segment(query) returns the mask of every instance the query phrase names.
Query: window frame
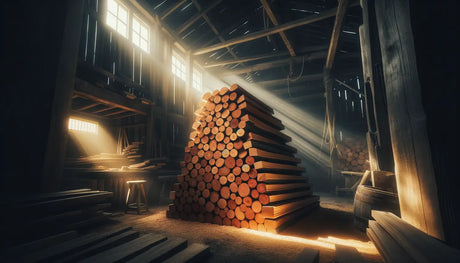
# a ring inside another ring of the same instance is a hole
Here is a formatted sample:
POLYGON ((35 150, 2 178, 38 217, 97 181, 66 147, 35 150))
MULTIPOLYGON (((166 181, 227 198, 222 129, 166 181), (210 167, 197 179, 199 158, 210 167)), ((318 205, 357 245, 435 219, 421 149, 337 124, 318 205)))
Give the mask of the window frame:
POLYGON ((171 70, 172 74, 185 82, 187 81, 187 69, 184 57, 177 51, 173 49, 171 55, 171 70), (182 74, 176 73, 177 66, 177 63, 174 63, 174 59, 176 59, 180 64, 180 70, 179 70, 182 74), (182 69, 183 66, 183 71, 182 69))
POLYGON ((132 17, 132 21, 130 29, 131 37, 131 43, 143 51, 149 54, 150 54, 151 36, 150 26, 145 22, 141 19, 141 17, 133 13, 132 17), (146 28, 147 32, 147 39, 143 38, 142 35, 142 27, 146 28), (134 21, 136 21, 139 25, 139 32, 134 31, 134 21), (137 44, 134 40, 134 34, 138 35, 139 40, 139 44, 137 44), (146 48, 148 49, 144 49, 141 43, 144 39, 147 43, 146 48))
POLYGON ((127 39, 129 38, 130 34, 130 9, 119 1, 115 0, 107 0, 106 3, 105 21, 107 26, 108 26, 113 30, 119 34, 127 39), (126 13, 126 25, 119 16, 119 11, 121 7, 126 13), (111 1, 117 5, 117 14, 114 14, 111 9, 110 11, 109 5, 111 1), (125 24, 125 31, 123 35, 123 33, 119 31, 119 27, 118 26, 119 22, 125 24), (109 21, 109 14, 113 16, 115 21, 115 26, 112 25, 109 21))
POLYGON ((204 72, 199 65, 195 64, 193 65, 192 74, 192 81, 191 85, 194 90, 202 92, 203 90, 203 80, 204 72), (195 82, 196 84, 195 77, 196 73, 200 74, 199 75, 200 83, 199 82, 200 86, 199 87, 195 87, 195 82))

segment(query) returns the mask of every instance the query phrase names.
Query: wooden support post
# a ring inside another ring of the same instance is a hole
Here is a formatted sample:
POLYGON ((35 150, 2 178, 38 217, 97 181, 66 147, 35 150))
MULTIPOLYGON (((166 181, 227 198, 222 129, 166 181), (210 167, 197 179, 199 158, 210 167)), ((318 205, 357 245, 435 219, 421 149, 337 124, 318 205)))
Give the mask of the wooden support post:
POLYGON ((61 24, 63 23, 62 34, 58 58, 58 65, 56 68, 56 73, 54 85, 54 99, 52 103, 51 117, 48 135, 48 142, 46 148, 41 185, 42 192, 55 191, 59 190, 61 182, 61 178, 63 170, 67 136, 67 119, 71 106, 78 54, 78 45, 80 37, 83 9, 83 1, 66 1, 62 12, 65 12, 64 18, 61 24))
POLYGON ((375 9, 382 56, 383 68, 388 106, 390 132, 392 141, 398 192, 402 219, 423 231, 443 241, 444 235, 435 178, 426 127, 425 114, 422 107, 421 92, 417 68, 413 37, 410 18, 409 1, 405 0, 375 1, 375 9))
POLYGON ((381 67, 381 52, 377 47, 371 48, 373 46, 378 46, 378 33, 376 30, 375 11, 373 7, 373 3, 366 0, 361 2, 363 14, 363 24, 359 29, 363 68, 363 72, 366 113, 368 128, 367 138, 369 153, 370 167, 372 171, 379 170, 390 171, 394 172, 394 164, 391 146, 391 139, 389 131, 388 116, 386 102, 385 89, 383 79, 377 77, 383 75, 381 67), (370 30, 371 27, 375 30, 370 30))

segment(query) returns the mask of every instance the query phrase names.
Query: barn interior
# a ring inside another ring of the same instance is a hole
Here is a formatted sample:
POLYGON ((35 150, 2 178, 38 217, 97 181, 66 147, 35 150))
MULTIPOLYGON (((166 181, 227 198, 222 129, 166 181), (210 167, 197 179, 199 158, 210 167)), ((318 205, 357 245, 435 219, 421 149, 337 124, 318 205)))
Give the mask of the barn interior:
POLYGON ((63 1, 19 1, 2 3, 2 70, 4 74, 1 101, 0 157, 2 219, 0 257, 2 262, 386 262, 460 262, 460 210, 455 188, 457 99, 455 1, 365 0, 67 0, 63 1))

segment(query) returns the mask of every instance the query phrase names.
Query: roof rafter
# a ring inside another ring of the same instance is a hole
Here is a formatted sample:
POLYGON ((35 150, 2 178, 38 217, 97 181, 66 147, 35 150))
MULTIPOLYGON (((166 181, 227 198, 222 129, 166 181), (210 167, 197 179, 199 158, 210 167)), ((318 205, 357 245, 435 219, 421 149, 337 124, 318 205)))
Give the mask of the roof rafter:
MULTIPOLYGON (((278 26, 279 25, 278 21, 271 8, 267 1, 268 0, 260 0, 263 6, 265 11, 270 19, 274 26, 278 26)), ((296 54, 293 47, 292 47, 291 43, 288 39, 285 32, 284 31, 280 31, 279 34, 283 41, 291 56, 291 57, 295 57, 297 55, 296 54)))
POLYGON ((326 61, 325 69, 329 69, 330 70, 332 68, 335 57, 338 41, 340 35, 343 22, 348 5, 349 1, 347 0, 339 0, 336 17, 334 24, 334 27, 332 33, 328 54, 326 61))
POLYGON ((181 1, 169 9, 162 15, 160 19, 163 20, 172 13, 178 8, 189 0, 183 0, 181 1))
POLYGON ((222 0, 218 0, 214 2, 208 7, 204 10, 200 11, 201 12, 195 15, 185 22, 177 32, 180 34, 190 27, 192 25, 202 17, 208 12, 222 2, 222 0))
MULTIPOLYGON (((306 17, 286 23, 281 25, 275 26, 269 29, 265 30, 257 31, 243 36, 228 40, 219 44, 214 45, 196 50, 192 55, 199 55, 207 53, 224 48, 237 44, 251 41, 284 31, 305 25, 309 24, 329 18, 335 16, 337 12, 337 8, 334 8, 323 11, 320 15, 310 15, 306 17)), ((348 6, 354 6, 359 5, 359 1, 355 1, 348 6)))
POLYGON ((284 66, 291 62, 291 61, 295 62, 299 62, 312 60, 317 59, 326 58, 327 54, 327 52, 316 52, 302 56, 293 57, 277 60, 272 61, 258 64, 244 68, 235 70, 227 71, 219 75, 225 76, 226 75, 236 75, 257 71, 284 66))

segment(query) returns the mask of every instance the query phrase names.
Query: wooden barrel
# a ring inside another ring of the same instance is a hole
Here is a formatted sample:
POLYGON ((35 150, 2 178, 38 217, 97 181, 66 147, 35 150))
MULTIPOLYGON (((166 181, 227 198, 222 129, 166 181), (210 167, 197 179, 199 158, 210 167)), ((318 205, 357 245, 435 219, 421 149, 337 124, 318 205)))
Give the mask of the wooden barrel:
POLYGON ((354 223, 357 228, 363 231, 365 231, 368 225, 368 220, 372 219, 371 214, 371 210, 378 210, 391 212, 397 215, 401 214, 400 213, 399 208, 399 203, 397 194, 379 189, 371 186, 361 185, 357 188, 354 200, 354 223))

